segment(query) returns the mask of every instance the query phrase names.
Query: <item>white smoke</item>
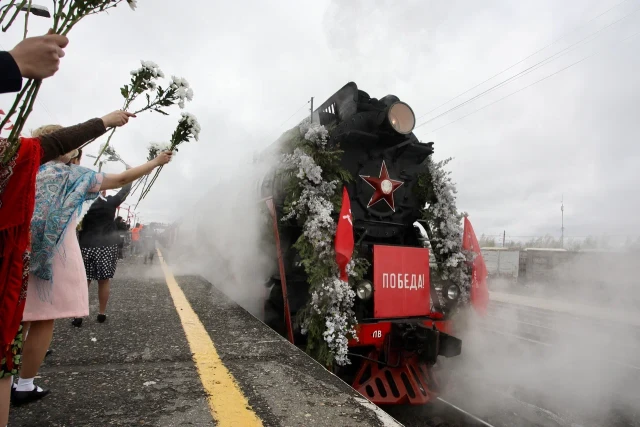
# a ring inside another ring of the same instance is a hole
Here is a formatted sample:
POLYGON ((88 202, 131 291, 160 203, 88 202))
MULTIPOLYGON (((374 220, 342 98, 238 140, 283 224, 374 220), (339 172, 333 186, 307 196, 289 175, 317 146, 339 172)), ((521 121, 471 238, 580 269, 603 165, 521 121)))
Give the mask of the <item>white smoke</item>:
POLYGON ((492 304, 487 316, 469 315, 467 328, 459 333, 463 343, 463 354, 456 360, 450 359, 448 364, 457 368, 453 374, 457 387, 451 391, 451 397, 478 415, 491 419, 498 425, 511 422, 509 417, 542 425, 593 426, 628 425, 635 416, 637 422, 637 404, 640 400, 640 311, 636 303, 640 295, 631 266, 637 265, 637 254, 618 254, 614 256, 590 254, 552 268, 553 279, 529 283, 526 288, 520 283, 493 289, 492 304), (596 275, 594 261, 601 271, 596 275), (549 308, 544 311, 536 306, 549 308))
POLYGON ((262 318, 263 302, 268 290, 264 284, 277 266, 275 245, 261 245, 266 229, 272 225, 264 221, 271 219, 265 215, 266 204, 261 199, 259 188, 263 177, 273 167, 274 159, 263 154, 259 159, 254 152, 244 152, 228 159, 238 165, 234 172, 211 186, 194 206, 185 207, 181 216, 176 241, 171 250, 171 266, 175 275, 200 275, 222 291, 253 315, 262 318))

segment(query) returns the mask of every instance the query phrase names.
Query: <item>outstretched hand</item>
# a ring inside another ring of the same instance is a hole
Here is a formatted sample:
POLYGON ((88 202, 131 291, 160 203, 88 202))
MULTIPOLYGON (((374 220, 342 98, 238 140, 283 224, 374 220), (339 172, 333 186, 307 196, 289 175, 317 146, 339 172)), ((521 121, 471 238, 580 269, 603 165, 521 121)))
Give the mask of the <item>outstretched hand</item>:
POLYGON ((121 127, 128 123, 130 117, 137 117, 133 114, 125 111, 117 110, 102 117, 105 128, 121 127))
POLYGON ((59 69, 60 60, 65 54, 64 49, 67 45, 69 41, 67 37, 55 33, 50 29, 46 35, 26 38, 19 43, 9 52, 18 66, 22 77, 41 80, 53 76, 59 69))
POLYGON ((159 153, 157 157, 154 159, 156 162, 157 166, 161 166, 170 162, 172 157, 173 153, 172 151, 164 151, 160 153, 159 153))

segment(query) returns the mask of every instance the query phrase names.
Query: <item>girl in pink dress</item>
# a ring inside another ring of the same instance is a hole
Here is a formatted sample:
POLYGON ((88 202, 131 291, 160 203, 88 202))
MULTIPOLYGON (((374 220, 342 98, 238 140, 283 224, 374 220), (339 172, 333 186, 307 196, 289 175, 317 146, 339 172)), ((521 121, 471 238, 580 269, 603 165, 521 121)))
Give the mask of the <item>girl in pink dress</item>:
MULTIPOLYGON (((55 319, 87 316, 89 312, 87 279, 84 264, 75 231, 78 216, 84 202, 96 198, 101 190, 119 188, 149 173, 158 166, 168 163, 171 158, 171 152, 164 152, 145 164, 118 174, 99 173, 70 162, 80 153, 75 151, 41 166, 36 179, 36 204, 31 224, 32 254, 23 320, 26 334, 18 383, 12 390, 12 402, 17 406, 43 397, 50 392, 34 385, 33 381, 51 343, 55 319)), ((33 135, 38 136, 57 130, 59 126, 51 125, 36 130, 33 135)))

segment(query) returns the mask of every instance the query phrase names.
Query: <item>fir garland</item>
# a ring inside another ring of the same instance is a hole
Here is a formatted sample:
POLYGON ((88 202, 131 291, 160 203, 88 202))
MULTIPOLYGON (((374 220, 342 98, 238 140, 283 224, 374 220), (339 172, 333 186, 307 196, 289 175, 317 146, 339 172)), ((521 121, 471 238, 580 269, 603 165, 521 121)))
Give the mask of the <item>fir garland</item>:
POLYGON ((419 203, 423 206, 422 213, 422 220, 428 224, 426 228, 431 246, 438 268, 438 274, 442 280, 453 281, 460 289, 460 296, 461 302, 465 303, 469 302, 471 283, 471 271, 469 262, 473 259, 472 254, 462 250, 463 230, 461 223, 466 214, 458 212, 456 206, 456 198, 457 190, 450 176, 451 172, 445 170, 445 166, 453 159, 449 158, 436 163, 429 157, 426 162, 427 166, 426 170, 418 176, 417 189, 419 203))
POLYGON ((280 171, 287 177, 287 194, 285 200, 283 223, 297 218, 303 232, 293 246, 298 252, 310 286, 310 301, 298 314, 298 323, 308 338, 306 352, 327 367, 333 363, 343 365, 351 363, 347 355, 349 337, 356 338, 354 305, 355 295, 353 284, 362 278, 368 263, 354 253, 347 269, 350 280, 348 284, 340 280, 333 243, 336 230, 336 222, 334 218, 340 210, 342 184, 352 179, 349 173, 340 166, 342 150, 327 146, 329 131, 325 127, 305 120, 300 126, 289 131, 282 154, 280 171))

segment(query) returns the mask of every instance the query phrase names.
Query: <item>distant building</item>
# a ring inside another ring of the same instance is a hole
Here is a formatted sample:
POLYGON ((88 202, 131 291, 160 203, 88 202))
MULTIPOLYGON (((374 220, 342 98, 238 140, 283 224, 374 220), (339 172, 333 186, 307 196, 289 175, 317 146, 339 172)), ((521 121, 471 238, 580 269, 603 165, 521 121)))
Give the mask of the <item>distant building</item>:
POLYGON ((496 247, 482 247, 481 251, 487 268, 489 280, 499 278, 504 279, 510 282, 517 282, 519 274, 519 250, 515 249, 496 247))

